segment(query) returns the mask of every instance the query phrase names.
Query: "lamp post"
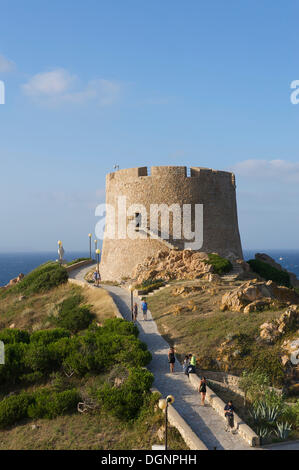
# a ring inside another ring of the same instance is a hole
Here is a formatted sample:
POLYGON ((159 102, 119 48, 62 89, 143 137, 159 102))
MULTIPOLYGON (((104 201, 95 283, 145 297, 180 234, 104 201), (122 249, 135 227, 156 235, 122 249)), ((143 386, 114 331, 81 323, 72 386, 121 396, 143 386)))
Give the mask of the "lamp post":
POLYGON ((95 246, 95 252, 96 254, 97 246, 97 239, 94 240, 95 246))
POLYGON ((168 405, 174 403, 175 400, 173 396, 171 395, 169 395, 165 398, 167 399, 160 399, 158 405, 160 409, 165 410, 165 450, 167 450, 168 444, 168 405))
POLYGON ((131 311, 132 321, 134 320, 133 311, 133 294, 134 288, 131 284, 129 287, 131 300, 131 311))
POLYGON ((98 249, 96 250, 97 262, 97 271, 99 274, 99 261, 100 249, 98 249))
POLYGON ((91 251, 91 243, 92 235, 90 232, 88 236, 89 238, 89 246, 90 256, 90 260, 92 258, 91 251))

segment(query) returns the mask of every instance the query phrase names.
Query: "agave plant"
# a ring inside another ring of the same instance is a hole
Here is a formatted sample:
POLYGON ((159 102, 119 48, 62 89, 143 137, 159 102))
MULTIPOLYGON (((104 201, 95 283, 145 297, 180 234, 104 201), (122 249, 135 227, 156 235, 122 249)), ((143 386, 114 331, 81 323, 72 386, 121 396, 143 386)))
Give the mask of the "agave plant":
POLYGON ((262 438, 266 438, 271 435, 271 430, 270 430, 265 426, 261 426, 257 428, 257 432, 258 436, 260 436, 262 438))
POLYGON ((284 422, 280 422, 282 423, 277 423, 277 429, 275 432, 276 435, 281 439, 287 439, 292 428, 292 426, 290 423, 284 422))
POLYGON ((279 405, 270 405, 265 402, 261 401, 263 402, 260 402, 255 406, 251 412, 251 414, 255 421, 259 421, 260 420, 265 421, 269 423, 274 423, 277 419, 281 413, 281 411, 279 405))

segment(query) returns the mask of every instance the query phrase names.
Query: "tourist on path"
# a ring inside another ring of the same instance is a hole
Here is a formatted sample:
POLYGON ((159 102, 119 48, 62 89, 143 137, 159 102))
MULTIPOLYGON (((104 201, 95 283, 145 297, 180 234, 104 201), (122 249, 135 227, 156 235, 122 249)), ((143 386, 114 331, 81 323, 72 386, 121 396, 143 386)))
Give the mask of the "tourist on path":
POLYGON ((133 321, 135 322, 137 321, 138 311, 138 306, 136 302, 135 301, 133 308, 133 321))
POLYGON ((191 364, 194 368, 195 370, 196 366, 196 356, 193 354, 189 354, 190 362, 190 366, 191 364))
POLYGON ((204 377, 202 377, 201 380, 199 387, 199 392, 201 395, 201 405, 204 406, 205 406, 205 402, 206 392, 206 378, 204 377))
POLYGON ((170 347, 168 354, 168 360, 170 367, 170 372, 172 373, 174 372, 175 356, 175 352, 173 347, 170 347))
POLYGON ((143 300, 142 305, 143 316, 144 320, 147 320, 147 314, 148 306, 146 300, 143 300))
POLYGON ((100 273, 97 271, 95 271, 93 276, 94 278, 96 288, 97 287, 99 287, 99 283, 101 279, 100 273))
POLYGON ((230 430, 233 434, 234 424, 234 412, 235 410, 232 401, 229 401, 225 407, 224 407, 226 422, 227 420, 226 429, 224 429, 228 432, 230 432, 230 430))
POLYGON ((182 368, 183 366, 183 372, 186 374, 187 369, 190 363, 189 357, 190 356, 186 355, 184 360, 183 363, 182 368))

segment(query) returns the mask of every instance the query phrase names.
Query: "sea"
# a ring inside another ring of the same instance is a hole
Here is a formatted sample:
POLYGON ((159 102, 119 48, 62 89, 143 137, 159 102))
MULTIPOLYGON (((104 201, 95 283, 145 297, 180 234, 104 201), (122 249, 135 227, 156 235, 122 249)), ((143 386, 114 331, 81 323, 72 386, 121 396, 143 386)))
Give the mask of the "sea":
MULTIPOLYGON (((28 252, 21 253, 0 253, 0 286, 6 285, 11 279, 17 277, 20 273, 27 274, 38 266, 50 260, 56 260, 59 255, 55 252, 36 252, 32 253, 28 252)), ((262 249, 248 250, 244 249, 243 252, 245 260, 253 259, 256 253, 266 253, 273 258, 286 269, 296 274, 299 279, 299 250, 292 250, 280 249, 272 250, 262 249)), ((68 261, 81 257, 89 257, 89 252, 83 251, 71 251, 65 253, 65 259, 68 261)))

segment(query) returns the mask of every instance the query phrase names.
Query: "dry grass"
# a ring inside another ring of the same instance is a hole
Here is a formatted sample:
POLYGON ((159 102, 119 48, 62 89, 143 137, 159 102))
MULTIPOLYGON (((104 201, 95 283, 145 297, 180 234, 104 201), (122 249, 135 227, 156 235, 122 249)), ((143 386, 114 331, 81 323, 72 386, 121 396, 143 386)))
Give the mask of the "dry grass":
POLYGON ((260 325, 279 316, 282 311, 267 311, 248 314, 233 312, 221 312, 219 308, 222 295, 229 290, 240 285, 240 281, 227 283, 223 281, 219 285, 200 280, 193 281, 180 281, 174 283, 169 287, 147 298, 149 306, 160 332, 170 344, 175 346, 178 355, 181 360, 186 353, 193 352, 197 357, 210 356, 216 356, 216 350, 228 334, 245 333, 253 337, 258 334, 260 325), (173 296, 174 288, 179 286, 194 286, 200 289, 185 296, 173 296))
POLYGON ((98 322, 102 323, 105 319, 114 317, 116 308, 114 303, 110 295, 105 289, 101 288, 96 288, 85 286, 87 287, 82 288, 82 294, 86 303, 92 305, 92 311, 96 316, 98 322))
POLYGON ((46 329, 52 327, 48 317, 57 312, 57 306, 66 298, 77 293, 81 293, 84 298, 84 303, 92 305, 92 312, 96 315, 98 323, 102 323, 107 318, 111 318, 115 316, 115 306, 109 294, 103 289, 94 289, 86 287, 81 287, 70 283, 66 283, 46 293, 32 295, 22 298, 19 293, 10 292, 9 294, 6 290, 5 296, 0 292, 0 329, 4 328, 8 328, 13 324, 14 328, 25 329, 30 332, 42 329, 46 329))
MULTIPOLYGON (((122 450, 130 450, 135 449, 150 450, 153 444, 163 444, 159 440, 157 434, 158 429, 164 424, 164 417, 156 405, 147 411, 146 415, 131 423, 122 422, 104 411, 94 411, 84 414, 76 412, 72 414, 58 417, 52 420, 45 420, 25 421, 7 430, 0 431, 0 450, 122 450), (36 428, 32 429, 35 424, 36 428)), ((184 450, 189 449, 176 429, 169 427, 169 440, 170 448, 176 450, 184 450)))

